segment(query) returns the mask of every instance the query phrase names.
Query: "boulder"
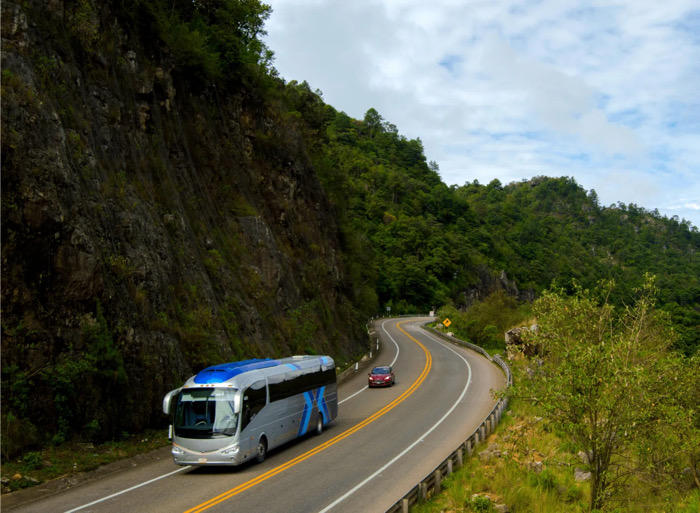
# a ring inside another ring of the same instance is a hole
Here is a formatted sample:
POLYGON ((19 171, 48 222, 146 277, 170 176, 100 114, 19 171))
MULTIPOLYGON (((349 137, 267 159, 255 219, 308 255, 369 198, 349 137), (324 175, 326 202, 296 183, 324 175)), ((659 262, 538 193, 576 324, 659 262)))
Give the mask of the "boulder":
POLYGON ((574 478, 576 482, 581 482, 590 480, 592 475, 590 471, 585 471, 582 469, 576 468, 574 474, 574 478))
POLYGON ((525 334, 529 332, 536 332, 538 328, 536 324, 530 327, 521 327, 512 329, 505 333, 505 339, 508 357, 508 358, 512 358, 518 354, 522 354, 527 357, 532 357, 540 354, 540 349, 539 345, 526 342, 525 338, 525 334))

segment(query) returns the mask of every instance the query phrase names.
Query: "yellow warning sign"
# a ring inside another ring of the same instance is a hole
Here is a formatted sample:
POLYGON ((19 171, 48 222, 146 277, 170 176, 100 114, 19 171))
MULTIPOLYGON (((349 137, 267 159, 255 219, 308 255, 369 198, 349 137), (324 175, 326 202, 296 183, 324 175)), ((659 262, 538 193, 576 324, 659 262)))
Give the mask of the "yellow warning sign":
POLYGON ((443 321, 443 325, 446 327, 449 327, 451 323, 451 321, 447 318, 443 321))

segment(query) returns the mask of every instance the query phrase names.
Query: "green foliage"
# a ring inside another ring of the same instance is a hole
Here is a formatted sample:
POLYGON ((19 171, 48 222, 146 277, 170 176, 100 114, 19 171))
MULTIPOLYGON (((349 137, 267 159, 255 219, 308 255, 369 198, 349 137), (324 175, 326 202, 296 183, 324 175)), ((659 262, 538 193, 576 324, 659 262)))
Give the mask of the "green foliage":
POLYGON ((301 306, 291 311, 286 326, 286 330, 288 333, 289 346, 293 354, 315 354, 321 349, 319 341, 319 334, 321 331, 321 324, 318 318, 318 310, 319 306, 317 302, 304 302, 301 306))
POLYGON ((68 17, 68 27, 70 31, 80 42, 85 49, 92 49, 99 37, 99 24, 98 19, 90 0, 78 0, 72 7, 68 17))
POLYGON ((492 511, 492 503, 490 499, 486 496, 478 495, 478 496, 471 498, 468 504, 469 508, 473 511, 483 513, 487 512, 492 511))
POLYGON ((528 332, 528 341, 539 345, 545 355, 543 363, 530 379, 515 387, 515 393, 534 402, 551 427, 564 435, 579 449, 590 455, 592 476, 590 510, 600 509, 616 494, 622 493, 631 471, 635 475, 654 474, 658 483, 672 461, 667 454, 676 454, 687 464, 697 457, 698 427, 697 417, 688 401, 696 401, 697 395, 694 391, 682 398, 673 393, 680 385, 693 387, 687 379, 697 379, 698 374, 692 362, 685 362, 667 351, 674 337, 668 317, 654 307, 657 290, 651 277, 638 289, 636 300, 623 308, 615 308, 610 301, 615 284, 605 283, 593 292, 577 288, 570 298, 561 289, 546 291, 535 304, 534 312, 538 323, 538 330, 528 332), (674 419, 673 428, 679 431, 679 437, 668 439, 669 430, 664 423, 674 419))
POLYGON ((23 461, 24 467, 28 470, 35 470, 41 468, 43 464, 41 453, 35 452, 30 451, 23 456, 23 461))
POLYGON ((476 300, 464 311, 459 311, 454 307, 444 307, 439 309, 437 314, 440 319, 449 318, 452 324, 447 328, 459 338, 480 346, 492 352, 503 352, 505 348, 504 333, 510 329, 519 325, 529 316, 530 310, 527 305, 518 305, 517 300, 503 291, 496 291, 482 301, 476 300))
MULTIPOLYGON (((423 311, 443 305, 453 305, 463 311, 470 303, 465 292, 493 290, 492 283, 485 283, 482 268, 493 274, 504 270, 520 292, 519 300, 538 296, 554 282, 571 293, 574 281, 589 289, 602 279, 615 279, 618 284, 610 299, 613 304, 622 305, 643 282, 646 271, 658 275, 659 305, 671 313, 679 335, 673 348, 691 356, 700 346, 700 232, 688 222, 667 218, 634 205, 599 206, 596 191, 585 191, 570 177, 555 178, 539 177, 517 183, 503 184, 495 179, 485 186, 476 181, 450 187, 441 182, 437 164, 426 162, 421 141, 407 139, 375 109, 369 109, 362 120, 356 120, 323 103, 320 91, 313 92, 307 83, 290 82, 281 91, 281 100, 296 128, 302 131, 324 189, 337 209, 343 232, 344 254, 350 264, 357 301, 368 314, 384 313, 387 305, 392 305, 392 313, 423 311), (359 300, 370 296, 365 286, 373 282, 377 301, 359 300)), ((468 339, 499 346, 501 324, 478 322, 469 330, 468 339)))
POLYGON ((107 325, 102 305, 98 300, 96 308, 96 320, 94 324, 87 324, 83 329, 83 335, 88 349, 85 361, 94 361, 95 366, 94 372, 101 383, 110 388, 117 386, 121 387, 126 385, 128 380, 122 357, 114 343, 112 335, 107 325))
POLYGON ((220 78, 222 74, 220 58, 217 52, 210 48, 206 35, 197 30, 191 29, 188 25, 177 18, 162 18, 161 23, 161 32, 163 40, 168 46, 179 69, 185 72, 199 72, 206 78, 220 78))
POLYGON ((261 39, 265 35, 264 24, 271 12, 271 7, 257 0, 210 0, 206 2, 193 2, 186 0, 121 0, 118 11, 130 29, 140 31, 139 36, 146 41, 152 38, 153 30, 169 48, 178 71, 185 77, 227 82, 245 80, 263 73, 275 74, 271 66, 272 54, 261 39))
POLYGON ((549 469, 545 469, 539 473, 530 473, 530 483, 534 488, 538 488, 547 491, 554 491, 558 489, 558 485, 556 475, 549 469))

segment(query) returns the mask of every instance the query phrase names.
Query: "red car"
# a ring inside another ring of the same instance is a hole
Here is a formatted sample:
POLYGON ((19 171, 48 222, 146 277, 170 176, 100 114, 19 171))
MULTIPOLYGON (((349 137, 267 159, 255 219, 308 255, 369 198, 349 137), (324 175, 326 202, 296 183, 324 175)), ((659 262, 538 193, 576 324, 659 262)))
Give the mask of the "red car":
POLYGON ((368 387, 391 387, 395 382, 395 376, 392 367, 388 366, 377 366, 368 375, 368 387))

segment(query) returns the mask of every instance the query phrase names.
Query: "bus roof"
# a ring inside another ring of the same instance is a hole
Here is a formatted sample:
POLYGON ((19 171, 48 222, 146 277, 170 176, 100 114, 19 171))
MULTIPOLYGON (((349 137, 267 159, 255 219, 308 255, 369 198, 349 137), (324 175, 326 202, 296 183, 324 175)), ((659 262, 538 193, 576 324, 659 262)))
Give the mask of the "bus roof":
MULTIPOLYGON (((201 371, 191 379, 196 385, 219 384, 226 382, 239 375, 247 372, 254 371, 276 367, 289 367, 284 370, 300 370, 314 365, 329 366, 333 365, 332 357, 324 356, 302 355, 278 359, 252 359, 221 364, 206 368, 201 371)), ((272 374, 278 374, 273 371, 272 374)))

